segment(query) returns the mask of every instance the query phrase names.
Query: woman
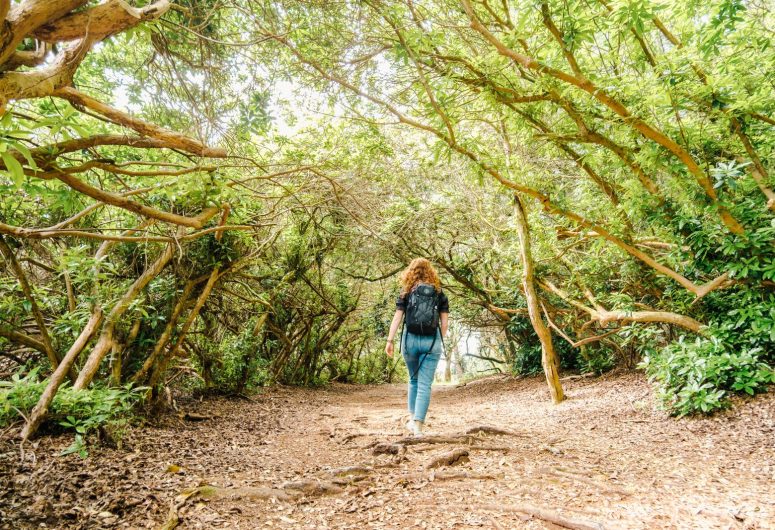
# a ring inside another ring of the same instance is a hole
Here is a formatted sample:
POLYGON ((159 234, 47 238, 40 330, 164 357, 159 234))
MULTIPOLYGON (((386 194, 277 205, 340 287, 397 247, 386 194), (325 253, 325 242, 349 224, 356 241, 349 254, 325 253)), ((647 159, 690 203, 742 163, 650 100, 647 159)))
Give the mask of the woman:
MULTIPOLYGON (((430 399, 434 375, 443 350, 443 339, 446 335, 448 326, 449 301, 441 290, 440 281, 436 271, 428 260, 423 258, 415 258, 402 273, 399 280, 401 290, 396 302, 396 311, 390 327, 387 343, 385 350, 388 356, 392 358, 394 349, 393 340, 413 295, 416 302, 420 286, 423 292, 435 293, 433 310, 438 312, 438 328, 428 334, 412 333, 405 326, 401 341, 401 350, 410 376, 408 388, 408 409, 410 416, 406 426, 415 435, 421 435, 430 399)), ((408 309, 415 312, 416 305, 412 305, 408 309)))

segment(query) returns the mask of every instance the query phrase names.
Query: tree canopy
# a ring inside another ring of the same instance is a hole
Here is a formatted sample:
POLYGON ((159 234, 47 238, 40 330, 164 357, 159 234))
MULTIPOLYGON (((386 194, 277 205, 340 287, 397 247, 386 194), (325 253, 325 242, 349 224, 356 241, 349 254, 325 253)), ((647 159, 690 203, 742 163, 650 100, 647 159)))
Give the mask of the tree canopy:
POLYGON ((775 380, 772 369, 775 346, 775 15, 769 2, 733 0, 670 2, 659 0, 484 0, 244 1, 0 0, 3 38, 0 44, 0 245, 4 260, 0 285, 0 349, 6 373, 37 366, 47 385, 35 398, 24 436, 34 434, 60 388, 139 385, 155 396, 172 382, 210 391, 238 393, 275 381, 311 385, 333 380, 363 382, 393 380, 399 369, 382 352, 396 292, 395 275, 415 256, 427 256, 439 269, 452 302, 453 327, 492 337, 494 364, 519 373, 545 372, 553 401, 563 400, 559 370, 605 371, 615 365, 646 368, 673 413, 707 412, 723 407, 730 392, 759 393, 775 380))

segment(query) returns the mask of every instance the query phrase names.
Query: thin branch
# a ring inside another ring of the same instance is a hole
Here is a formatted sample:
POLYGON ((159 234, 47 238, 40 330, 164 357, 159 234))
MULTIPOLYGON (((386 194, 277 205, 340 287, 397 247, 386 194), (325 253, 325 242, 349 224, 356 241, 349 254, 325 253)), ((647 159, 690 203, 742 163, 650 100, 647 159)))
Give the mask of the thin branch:
POLYGON ((13 251, 6 242, 3 236, 0 234, 0 252, 8 263, 16 276, 23 293, 30 305, 30 308, 37 325, 46 353, 52 368, 56 368, 60 361, 54 349, 40 309, 34 296, 26 274, 17 261, 13 251))
POLYGON ((166 143, 169 147, 181 150, 198 156, 209 157, 227 157, 226 149, 212 148, 187 136, 181 134, 144 121, 131 116, 124 112, 109 106, 71 87, 64 87, 54 91, 53 95, 69 101, 76 108, 87 108, 103 116, 113 123, 132 129, 142 135, 157 139, 166 143))

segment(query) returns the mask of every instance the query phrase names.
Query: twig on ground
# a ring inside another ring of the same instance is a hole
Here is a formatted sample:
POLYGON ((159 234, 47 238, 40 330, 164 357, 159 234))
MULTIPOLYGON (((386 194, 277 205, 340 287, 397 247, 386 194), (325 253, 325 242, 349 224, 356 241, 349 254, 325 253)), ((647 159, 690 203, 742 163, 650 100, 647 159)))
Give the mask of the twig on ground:
POLYGON ((561 382, 578 380, 579 379, 583 379, 597 376, 594 372, 589 372, 589 373, 567 376, 560 379, 561 382))
POLYGON ((565 478, 577 481, 591 486, 603 493, 618 494, 616 495, 628 496, 633 493, 623 488, 600 483, 585 477, 572 473, 551 469, 544 469, 545 473, 553 476, 565 478))
POLYGON ((306 495, 314 495, 314 496, 330 494, 337 494, 342 492, 341 488, 331 482, 317 479, 301 479, 301 480, 285 482, 281 487, 281 489, 286 492, 299 492, 306 495))
POLYGON ((367 475, 373 472, 373 468, 369 466, 355 465, 353 466, 349 466, 337 468, 329 469, 322 472, 322 474, 325 474, 329 476, 338 477, 357 475, 360 476, 367 475))
POLYGON ((539 519, 566 528, 573 530, 604 530, 604 526, 600 523, 574 520, 569 519, 557 513, 547 509, 526 505, 503 505, 487 504, 478 506, 481 510, 515 512, 525 514, 533 518, 539 519))

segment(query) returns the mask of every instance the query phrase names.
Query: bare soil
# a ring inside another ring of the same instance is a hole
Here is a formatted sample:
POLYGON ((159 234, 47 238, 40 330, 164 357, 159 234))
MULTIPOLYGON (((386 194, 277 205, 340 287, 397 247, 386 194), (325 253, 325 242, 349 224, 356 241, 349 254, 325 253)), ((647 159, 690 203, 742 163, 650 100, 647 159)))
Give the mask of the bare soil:
POLYGON ((711 418, 672 419, 654 405, 652 391, 639 373, 564 381, 569 400, 558 406, 551 405, 543 378, 516 379, 495 377, 456 387, 435 385, 428 423, 429 435, 419 441, 406 437, 403 385, 360 387, 337 385, 320 390, 274 388, 249 399, 213 399, 181 401, 178 406, 190 419, 171 414, 125 434, 122 448, 91 447, 88 459, 58 454, 72 442, 72 435, 44 436, 25 448, 24 456, 9 431, 0 442, 0 528, 172 528, 360 528, 693 528, 775 529, 775 395, 737 401, 731 409, 711 418))

